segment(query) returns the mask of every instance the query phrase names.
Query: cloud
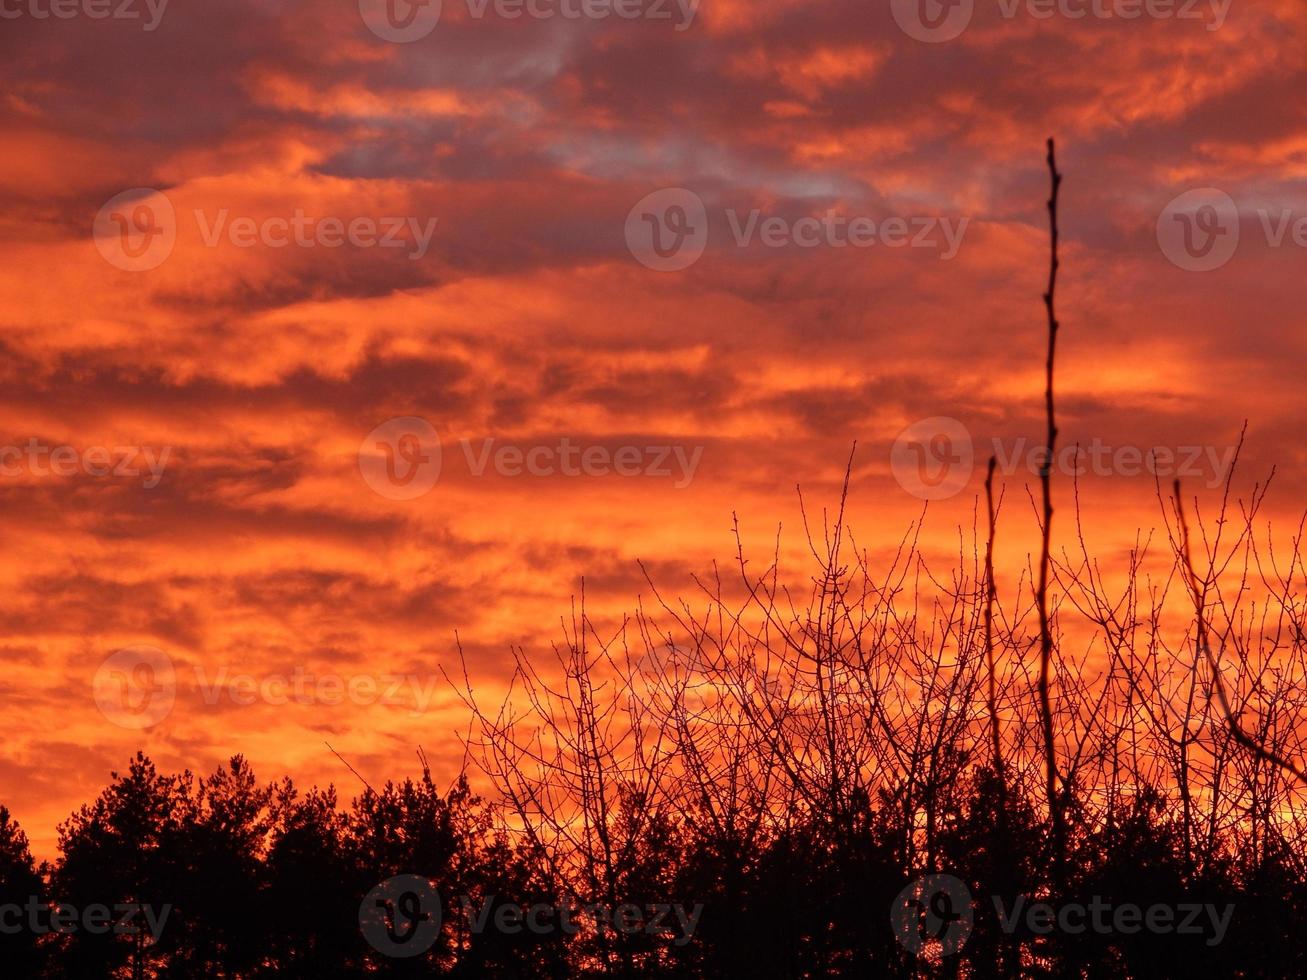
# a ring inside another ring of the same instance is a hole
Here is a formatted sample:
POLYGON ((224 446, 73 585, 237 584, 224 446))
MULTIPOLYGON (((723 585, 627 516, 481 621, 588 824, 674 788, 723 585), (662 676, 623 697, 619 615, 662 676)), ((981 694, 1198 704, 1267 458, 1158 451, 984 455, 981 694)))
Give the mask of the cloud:
MULTIPOLYGON (((588 612, 611 625, 650 593, 637 559, 673 591, 733 552, 732 513, 741 515, 747 544, 770 556, 778 523, 798 527, 797 483, 810 503, 833 501, 856 440, 852 510, 871 553, 892 545, 922 506, 895 483, 887 454, 902 427, 931 415, 958 418, 983 447, 1040 437, 1046 260, 1044 138, 1056 134, 1063 173, 1058 410, 1065 442, 1227 448, 1250 419, 1239 478, 1245 487, 1282 463, 1270 506, 1287 515, 1302 492, 1298 246, 1267 242, 1261 215, 1305 217, 1301 44, 1307 15, 1295 0, 1237 5, 1219 29, 1185 21, 1042 20, 985 3, 957 41, 929 45, 905 36, 882 4, 704 3, 692 25, 480 19, 453 3, 428 39, 391 45, 371 34, 350 3, 170 4, 157 30, 112 20, 9 20, 0 39, 0 307, 4 429, 13 445, 169 449, 161 480, 23 471, 4 478, 10 676, 0 688, 0 706, 27 720, 0 754, 10 804, 47 857, 55 824, 142 743, 167 763, 204 770, 235 752, 309 782, 343 778, 323 735, 377 781, 409 770, 412 745, 440 746, 457 766, 458 707, 442 696, 433 715, 349 704, 321 710, 203 705, 188 691, 163 727, 146 735, 114 727, 96 708, 88 678, 112 649, 150 642, 187 664, 259 673, 303 668, 432 674, 456 661, 455 632, 487 689, 507 683, 511 647, 547 651, 585 576, 588 612), (517 447, 678 447, 703 454, 690 484, 653 476, 471 473, 462 444, 517 447), (1225 267, 1206 274, 1178 269, 1157 247, 1157 216, 1178 193, 1207 185, 1226 190, 1242 211, 1240 248, 1225 267), (955 258, 915 246, 736 242, 731 229, 754 213, 788 228, 825 219, 967 221, 955 258), (407 415, 426 418, 442 439, 442 474, 429 495, 402 502, 375 492, 359 474, 358 446, 381 423, 407 415), (623 231, 635 202, 664 187, 687 188, 704 202, 710 228, 702 257, 681 272, 656 272, 636 260, 623 231), (91 232, 105 202, 131 187, 160 190, 175 210, 175 244, 157 268, 135 273, 107 261, 91 232), (326 224, 402 218, 397 246, 335 241, 326 224), (299 214, 310 244, 279 244, 299 214)), ((1158 520, 1150 479, 1089 479, 1082 490, 1113 516, 1101 542, 1109 553, 1158 520)), ((962 495, 932 510, 928 546, 946 554, 975 511, 976 476, 962 495)), ((1016 501, 1028 473, 1009 477, 1016 501)))

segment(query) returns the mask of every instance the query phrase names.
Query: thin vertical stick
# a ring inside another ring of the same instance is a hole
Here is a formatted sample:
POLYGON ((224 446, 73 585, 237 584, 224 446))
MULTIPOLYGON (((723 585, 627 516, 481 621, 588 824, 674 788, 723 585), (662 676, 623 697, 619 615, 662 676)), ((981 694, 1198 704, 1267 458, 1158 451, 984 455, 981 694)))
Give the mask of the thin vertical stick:
POLYGON ((1057 209, 1061 175, 1057 170, 1054 152, 1054 140, 1049 138, 1047 160, 1051 181, 1051 192, 1048 204, 1050 231, 1050 261, 1047 290, 1043 296, 1048 322, 1048 339, 1045 398, 1047 421, 1046 447, 1040 470, 1043 505, 1042 541, 1037 596, 1040 630, 1040 669, 1038 689, 1043 727, 1047 794, 1052 835, 1055 882, 1061 883, 1064 852, 1064 839, 1061 808, 1057 790, 1057 778, 1053 723, 1049 693, 1050 674, 1053 645, 1047 596, 1050 564, 1052 507, 1050 485, 1057 433, 1054 408, 1054 355, 1059 324, 1055 312, 1055 293, 1058 268, 1058 232, 1057 209))
MULTIPOLYGON (((996 668, 993 637, 993 614, 997 596, 994 574, 993 552, 996 533, 996 519, 993 495, 993 480, 997 459, 991 454, 988 464, 985 486, 988 522, 988 533, 985 564, 986 600, 984 616, 985 646, 988 675, 987 697, 991 724, 993 767, 997 798, 997 826, 999 845, 1003 853, 1009 847, 1007 786, 1002 757, 1000 723, 998 718, 996 668)), ((1011 974, 1011 947, 1000 939, 997 964, 1001 973, 1011 974)))
POLYGON ((985 485, 988 519, 988 534, 985 569, 986 590, 985 625, 985 645, 988 674, 988 706, 991 719, 991 731, 994 773, 1001 785, 1003 781, 1000 731, 997 711, 996 672, 993 639, 993 611, 996 599, 996 588, 994 580, 993 553, 995 534, 995 514, 992 484, 997 459, 992 455, 989 461, 985 485))

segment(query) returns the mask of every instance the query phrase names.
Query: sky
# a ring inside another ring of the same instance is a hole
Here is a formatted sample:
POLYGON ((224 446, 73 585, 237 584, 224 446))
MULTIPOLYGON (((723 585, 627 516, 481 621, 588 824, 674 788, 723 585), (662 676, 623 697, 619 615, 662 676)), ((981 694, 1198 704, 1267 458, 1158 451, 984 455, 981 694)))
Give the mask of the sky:
MULTIPOLYGON (((808 582, 798 492, 813 515, 834 504, 852 451, 849 510, 862 547, 884 555, 925 508, 926 545, 945 555, 972 526, 986 458, 997 455, 1011 529, 1000 543, 1001 574, 1015 576, 1036 544, 1026 493, 1042 434, 1048 179, 1044 140, 1054 136, 1062 174, 1057 394, 1061 444, 1083 446, 1080 499, 1097 548, 1111 559, 1159 518, 1154 475, 1215 501, 1246 421, 1236 489, 1276 475, 1265 515, 1296 527, 1304 495, 1302 274, 1307 262, 1307 8, 1298 0, 803 0, 455 0, 412 6, 404 0, 0 0, 0 490, 4 501, 0 793, 43 857, 54 857, 55 826, 141 748, 166 768, 205 772, 239 752, 265 777, 359 788, 327 743, 373 783, 413 774, 419 744, 446 778, 460 768, 466 716, 444 676, 464 656, 478 689, 492 695, 507 682, 514 648, 545 659, 585 582, 587 611, 610 627, 652 594, 693 595, 693 576, 735 556, 732 526, 765 561, 781 528, 787 575, 808 582)), ((1059 505, 1069 503, 1073 459, 1056 468, 1059 505)))

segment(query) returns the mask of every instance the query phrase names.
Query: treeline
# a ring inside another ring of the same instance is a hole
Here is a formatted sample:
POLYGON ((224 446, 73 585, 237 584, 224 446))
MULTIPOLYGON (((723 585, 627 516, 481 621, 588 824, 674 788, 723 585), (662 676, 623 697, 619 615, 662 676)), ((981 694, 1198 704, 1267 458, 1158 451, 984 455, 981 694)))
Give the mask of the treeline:
POLYGON ((334 791, 262 783, 239 756, 207 777, 161 773, 142 755, 60 828, 57 859, 38 868, 17 825, 0 809, 0 958, 6 977, 711 977, 1018 976, 1081 977, 1307 976, 1307 795, 1296 771, 1307 710, 1306 576, 1296 539, 1287 553, 1253 539, 1263 490, 1214 514, 1215 531, 1187 554, 1176 499, 1164 499, 1170 547, 1139 546, 1111 579, 1084 550, 1051 559, 1051 696, 1056 801, 1048 798, 1033 575, 1000 588, 989 573, 984 535, 973 532, 972 554, 939 576, 913 530, 877 567, 851 544, 841 510, 809 538, 817 569, 801 602, 782 584, 777 560, 755 572, 740 547, 732 572, 701 581, 699 601, 655 602, 604 631, 579 607, 550 663, 521 652, 504 702, 483 706, 466 676, 453 681, 474 721, 466 751, 475 768, 441 790, 419 752, 421 776, 340 802, 334 791))
POLYGON ((607 920, 578 910, 571 922, 542 911, 532 929, 508 909, 559 909, 568 903, 535 856, 492 829, 487 809, 460 783, 442 794, 427 776, 363 794, 342 812, 331 791, 298 794, 289 782, 262 786, 239 757, 204 780, 164 775, 139 755, 103 794, 61 828, 59 859, 51 866, 37 867, 8 812, 0 809, 0 908, 24 910, 3 916, 0 947, 5 977, 477 977, 847 977, 892 976, 1296 977, 1304 975, 1307 895, 1299 859, 1283 839, 1268 840, 1255 860, 1231 851, 1197 869, 1185 864, 1179 824, 1165 794, 1147 789, 1119 802, 1105 824, 1074 836, 1071 887, 1059 898, 1112 908, 1161 906, 1177 910, 1169 932, 1103 933, 1087 918, 1082 933, 1033 932, 1020 904, 1052 897, 1046 835, 1037 814, 983 769, 954 781, 939 808, 928 861, 964 882, 973 901, 970 930, 945 956, 923 923, 903 919, 927 941, 920 957, 896 930, 891 913, 915 869, 902 866, 904 841, 914 835, 891 800, 868 801, 839 825, 796 814, 748 839, 694 818, 649 822, 627 805, 620 819, 644 825, 635 847, 623 838, 618 889, 570 900, 633 910, 607 920), (390 893, 393 948, 377 948, 361 924, 361 907, 385 878, 421 875, 440 896, 433 939, 421 935, 417 908, 406 908, 402 893, 390 893), (100 930, 88 929, 87 909, 110 909, 100 930), (45 912, 30 920, 33 899, 45 912), (1228 918, 1208 919, 1209 906, 1228 918))

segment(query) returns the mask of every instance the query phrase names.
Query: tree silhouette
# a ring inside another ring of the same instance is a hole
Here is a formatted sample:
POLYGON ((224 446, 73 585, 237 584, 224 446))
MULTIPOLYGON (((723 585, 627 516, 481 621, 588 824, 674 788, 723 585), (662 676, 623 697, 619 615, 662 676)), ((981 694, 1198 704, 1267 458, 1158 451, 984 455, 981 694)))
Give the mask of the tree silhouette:
POLYGON ((33 909, 42 908, 48 904, 48 892, 45 882, 32 857, 26 835, 13 819, 8 809, 0 805, 0 909, 9 910, 0 915, 0 962, 16 976, 41 976, 45 969, 47 948, 30 924, 33 909))
MULTIPOLYGON (((51 891, 56 901, 82 911, 96 905, 116 910, 125 907, 147 908, 165 917, 184 871, 179 832, 184 810, 184 787, 191 776, 162 776, 151 761, 139 752, 124 774, 112 773, 112 782, 95 802, 82 807, 58 828, 60 856, 52 874, 51 891)), ((56 936, 63 973, 70 978, 151 977, 165 960, 165 952, 177 948, 173 940, 157 942, 137 915, 129 931, 94 932, 80 928, 56 936)), ((165 928, 161 936, 172 936, 165 928)))

